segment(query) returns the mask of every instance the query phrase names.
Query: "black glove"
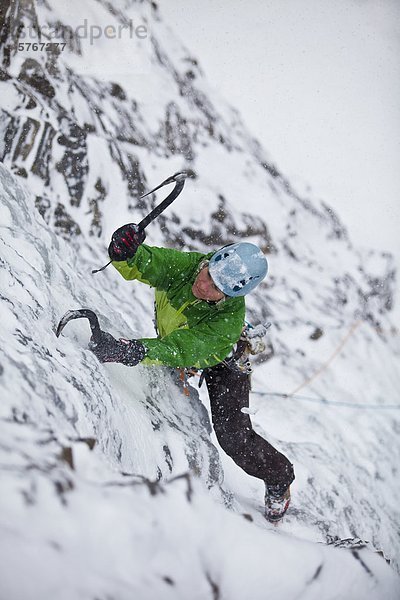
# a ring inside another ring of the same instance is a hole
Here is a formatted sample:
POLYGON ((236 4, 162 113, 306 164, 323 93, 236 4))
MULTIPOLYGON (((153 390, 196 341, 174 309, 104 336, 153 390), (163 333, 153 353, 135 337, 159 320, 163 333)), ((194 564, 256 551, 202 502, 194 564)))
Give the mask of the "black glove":
POLYGON ((138 340, 127 340, 122 338, 117 340, 109 333, 101 331, 100 336, 92 337, 89 343, 89 348, 96 356, 100 362, 114 362, 121 363, 127 366, 134 366, 142 361, 146 354, 146 350, 143 344, 138 340))
POLYGON ((124 261, 134 256, 141 243, 145 240, 146 236, 144 229, 139 229, 137 225, 132 222, 121 227, 114 232, 108 250, 111 260, 116 261, 124 261))

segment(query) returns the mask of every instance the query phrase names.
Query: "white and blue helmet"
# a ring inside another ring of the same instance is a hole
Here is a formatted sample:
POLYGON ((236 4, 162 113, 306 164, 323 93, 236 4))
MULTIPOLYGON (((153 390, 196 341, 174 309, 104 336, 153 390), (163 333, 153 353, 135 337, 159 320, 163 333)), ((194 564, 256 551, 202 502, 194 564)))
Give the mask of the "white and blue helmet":
POLYGON ((226 295, 231 297, 244 296, 256 287, 264 278, 268 271, 268 263, 266 258, 258 246, 245 242, 241 242, 225 246, 216 252, 210 259, 208 267, 211 276, 216 286, 226 295))

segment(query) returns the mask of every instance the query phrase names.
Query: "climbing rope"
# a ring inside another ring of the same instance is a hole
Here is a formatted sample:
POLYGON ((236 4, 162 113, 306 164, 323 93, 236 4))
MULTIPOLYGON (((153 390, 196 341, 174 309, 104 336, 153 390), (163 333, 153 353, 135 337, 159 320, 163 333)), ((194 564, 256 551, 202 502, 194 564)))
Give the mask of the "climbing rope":
MULTIPOLYGON (((311 382, 315 380, 333 361, 341 351, 344 346, 363 321, 358 319, 351 325, 346 334, 332 353, 328 359, 313 375, 308 378, 290 393, 272 392, 264 392, 255 390, 251 390, 252 394, 263 396, 280 397, 280 398, 307 401, 325 405, 345 407, 360 409, 385 410, 400 410, 400 404, 390 404, 386 405, 362 403, 355 403, 344 401, 337 401, 329 400, 323 397, 315 397, 300 395, 297 392, 304 388, 311 382)), ((188 370, 185 375, 194 376, 200 376, 196 370, 188 370)), ((221 361, 229 368, 233 368, 232 364, 227 361, 221 361)), ((181 375, 182 381, 185 377, 183 369, 181 375)), ((201 386, 203 375, 200 378, 199 387, 201 386)))
POLYGON ((346 343, 363 321, 359 320, 354 322, 343 339, 328 359, 315 373, 296 388, 292 392, 287 395, 292 396, 305 387, 311 382, 317 378, 332 362, 335 358, 340 352, 346 343))
POLYGON ((387 405, 360 403, 355 403, 343 401, 335 401, 329 400, 323 397, 318 398, 294 394, 287 394, 276 392, 264 392, 251 390, 253 394, 264 396, 271 396, 280 397, 285 399, 302 400, 327 405, 349 407, 358 409, 391 410, 400 410, 400 405, 397 404, 387 405))
POLYGON ((355 403, 343 401, 335 401, 329 400, 323 397, 318 398, 300 395, 296 393, 307 386, 310 382, 315 380, 333 361, 340 352, 346 343, 355 332, 357 328, 361 325, 362 320, 359 320, 353 323, 342 340, 328 359, 312 376, 307 379, 300 385, 291 392, 287 394, 276 392, 268 392, 252 391, 253 394, 265 396, 274 396, 289 399, 301 400, 328 405, 336 406, 349 407, 359 409, 388 410, 400 410, 400 405, 396 404, 387 405, 360 403, 355 403))

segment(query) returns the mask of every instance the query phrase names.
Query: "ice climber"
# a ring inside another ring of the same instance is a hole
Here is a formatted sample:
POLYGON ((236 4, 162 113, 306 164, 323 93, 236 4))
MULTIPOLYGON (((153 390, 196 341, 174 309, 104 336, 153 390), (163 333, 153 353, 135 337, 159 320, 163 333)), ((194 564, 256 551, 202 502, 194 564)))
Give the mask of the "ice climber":
POLYGON ((265 481, 265 517, 272 522, 282 518, 290 503, 290 485, 294 479, 293 467, 287 458, 253 430, 249 415, 240 411, 248 405, 250 386, 248 374, 236 369, 231 357, 233 348, 241 336, 245 320, 245 295, 255 288, 267 274, 268 266, 266 258, 258 247, 249 243, 234 243, 209 254, 154 247, 143 244, 146 234, 132 223, 115 230, 108 251, 113 265, 126 280, 137 280, 155 288, 155 312, 158 337, 127 340, 117 340, 108 333, 102 331, 100 341, 90 343, 90 348, 101 362, 117 362, 129 366, 142 364, 164 365, 181 369, 193 368, 202 370, 209 392, 213 425, 220 446, 245 472, 265 481))

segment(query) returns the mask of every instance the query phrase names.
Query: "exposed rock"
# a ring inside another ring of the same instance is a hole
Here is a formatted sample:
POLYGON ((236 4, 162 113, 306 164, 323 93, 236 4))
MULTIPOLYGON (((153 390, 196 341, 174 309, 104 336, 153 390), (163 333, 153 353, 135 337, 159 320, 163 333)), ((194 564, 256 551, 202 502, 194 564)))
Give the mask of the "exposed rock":
POLYGON ((62 130, 65 132, 57 138, 57 142, 61 145, 66 147, 63 157, 56 165, 57 170, 63 175, 70 194, 70 202, 72 206, 79 206, 83 195, 89 168, 87 154, 87 147, 86 142, 87 132, 76 123, 71 120, 64 117, 62 120, 62 130))
POLYGON ((54 214, 55 219, 54 222, 55 227, 57 228, 63 237, 67 238, 71 236, 81 235, 81 230, 79 226, 72 218, 67 212, 64 206, 60 203, 58 203, 55 209, 54 214))
POLYGON ((44 126, 35 159, 30 170, 44 180, 46 185, 48 185, 50 181, 49 171, 49 167, 51 163, 52 153, 52 147, 53 139, 56 133, 52 126, 46 122, 44 126))
POLYGON ((19 75, 18 80, 26 83, 36 90, 39 93, 49 98, 54 98, 55 94, 55 90, 48 77, 47 77, 38 61, 34 59, 29 58, 24 61, 19 75))

